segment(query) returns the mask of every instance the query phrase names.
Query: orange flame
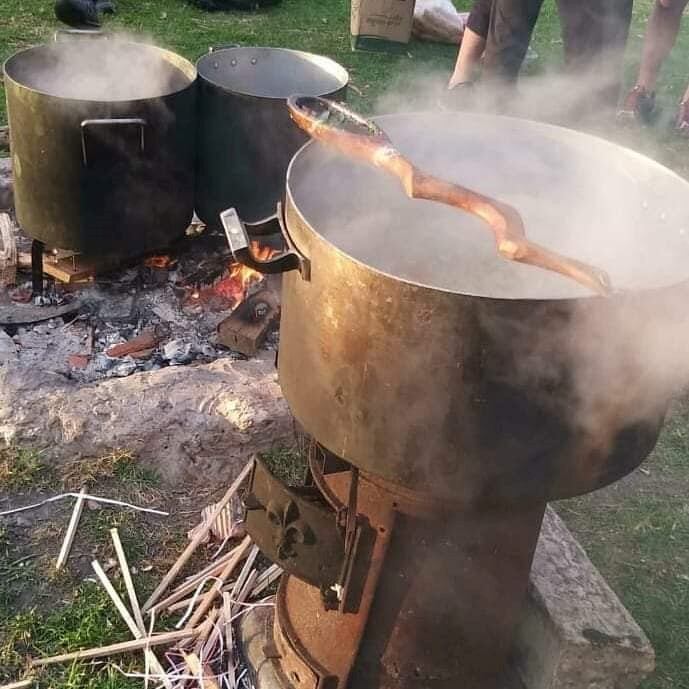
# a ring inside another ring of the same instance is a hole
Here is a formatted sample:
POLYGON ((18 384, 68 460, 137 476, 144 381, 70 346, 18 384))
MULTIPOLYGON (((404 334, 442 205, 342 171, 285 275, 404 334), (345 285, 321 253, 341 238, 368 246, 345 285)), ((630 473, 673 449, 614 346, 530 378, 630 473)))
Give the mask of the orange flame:
MULTIPOLYGON (((244 301, 251 286, 265 279, 263 274, 247 266, 237 263, 232 263, 229 267, 229 273, 212 286, 201 290, 193 295, 194 299, 210 302, 215 298, 219 297, 230 304, 231 308, 236 308, 244 301)), ((268 260, 279 251, 267 246, 259 244, 256 240, 251 240, 252 254, 259 260, 268 260)))

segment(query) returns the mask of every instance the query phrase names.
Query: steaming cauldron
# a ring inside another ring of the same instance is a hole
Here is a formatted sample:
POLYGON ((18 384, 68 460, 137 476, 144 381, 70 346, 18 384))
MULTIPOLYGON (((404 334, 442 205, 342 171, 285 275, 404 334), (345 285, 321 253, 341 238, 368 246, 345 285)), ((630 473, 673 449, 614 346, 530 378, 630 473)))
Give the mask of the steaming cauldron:
POLYGON ((463 506, 539 501, 577 495, 612 482, 634 469, 653 450, 675 382, 671 352, 666 349, 684 306, 685 282, 689 276, 689 183, 650 159, 600 139, 541 123, 482 115, 447 113, 382 117, 378 121, 401 152, 427 171, 511 204, 522 214, 528 237, 548 248, 607 270, 619 292, 608 298, 596 296, 558 275, 498 258, 490 235, 475 217, 431 202, 408 200, 397 182, 311 142, 295 156, 288 171, 285 219, 288 253, 265 265, 253 260, 234 213, 223 216, 237 258, 264 271, 289 270, 284 279, 278 377, 295 418, 324 446, 394 491, 418 490, 463 506))
POLYGON ((209 224, 217 224, 219 213, 229 206, 235 206, 245 220, 256 221, 272 214, 283 193, 287 168, 292 157, 306 141, 306 136, 291 122, 284 100, 293 93, 344 98, 349 77, 346 70, 331 59, 305 52, 277 48, 237 46, 213 50, 196 62, 199 75, 198 155, 196 209, 199 217, 209 224))
POLYGON ((85 253, 133 255, 165 246, 185 231, 193 214, 195 141, 194 132, 196 70, 192 64, 172 52, 148 45, 89 36, 31 48, 9 57, 4 67, 15 181, 15 203, 19 223, 30 236, 56 248, 69 249, 85 253))

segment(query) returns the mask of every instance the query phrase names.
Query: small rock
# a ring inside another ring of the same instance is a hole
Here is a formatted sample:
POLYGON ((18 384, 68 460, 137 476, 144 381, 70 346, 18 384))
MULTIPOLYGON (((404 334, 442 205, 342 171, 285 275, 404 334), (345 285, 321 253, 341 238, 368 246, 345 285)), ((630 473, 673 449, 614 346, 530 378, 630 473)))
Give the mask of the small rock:
POLYGON ((89 355, 83 354, 73 354, 68 357, 68 363, 71 368, 84 369, 88 366, 90 359, 89 355))
POLYGON ((6 210, 12 208, 14 203, 13 187, 12 164, 10 158, 0 158, 0 209, 4 209, 6 210))
POLYGON ((181 340, 172 340, 163 347, 163 358, 171 364, 169 365, 181 365, 189 363, 193 360, 192 346, 191 343, 185 343, 181 340))
POLYGON ((107 572, 115 568, 118 564, 116 560, 112 558, 111 558, 107 560, 107 561, 103 566, 103 571, 107 572))
POLYGON ((94 361, 94 366, 96 371, 100 373, 105 373, 111 369, 117 362, 114 360, 103 354, 98 354, 94 361))
POLYGON ((92 500, 88 500, 87 499, 86 504, 89 510, 93 511, 97 511, 102 509, 101 505, 97 502, 92 500))
POLYGON ((18 357, 17 349, 14 340, 4 330, 0 330, 0 365, 12 362, 17 361, 18 357))
POLYGON ((130 358, 128 358, 110 369, 106 374, 107 377, 125 377, 130 375, 137 370, 138 366, 137 362, 130 358))

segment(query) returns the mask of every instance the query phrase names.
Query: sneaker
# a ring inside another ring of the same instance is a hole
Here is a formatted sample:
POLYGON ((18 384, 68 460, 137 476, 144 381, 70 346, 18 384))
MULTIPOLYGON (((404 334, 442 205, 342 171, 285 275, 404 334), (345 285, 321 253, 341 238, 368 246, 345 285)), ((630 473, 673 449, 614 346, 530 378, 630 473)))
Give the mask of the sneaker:
POLYGON ((652 121, 655 114, 655 93, 647 91, 644 86, 636 85, 627 95, 622 106, 617 114, 619 120, 635 119, 645 124, 649 124, 652 121))

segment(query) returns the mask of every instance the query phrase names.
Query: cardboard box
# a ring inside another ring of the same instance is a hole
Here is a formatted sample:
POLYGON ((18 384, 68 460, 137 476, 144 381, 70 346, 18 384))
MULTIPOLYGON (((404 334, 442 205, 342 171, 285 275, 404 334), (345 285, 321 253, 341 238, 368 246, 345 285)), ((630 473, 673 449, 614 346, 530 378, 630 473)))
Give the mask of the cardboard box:
POLYGON ((396 50, 403 50, 410 39, 412 30, 415 0, 351 0, 351 25, 352 49, 385 51, 396 50))

